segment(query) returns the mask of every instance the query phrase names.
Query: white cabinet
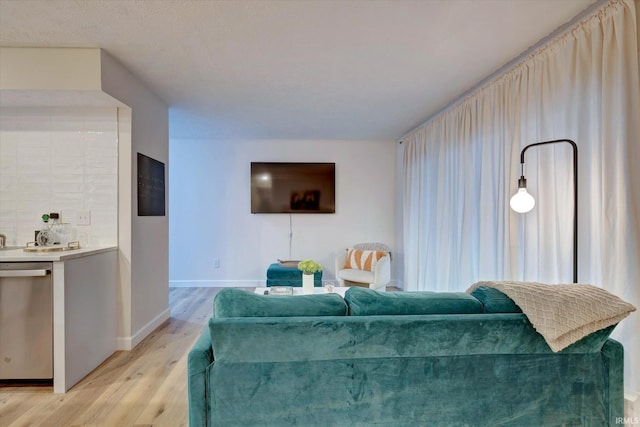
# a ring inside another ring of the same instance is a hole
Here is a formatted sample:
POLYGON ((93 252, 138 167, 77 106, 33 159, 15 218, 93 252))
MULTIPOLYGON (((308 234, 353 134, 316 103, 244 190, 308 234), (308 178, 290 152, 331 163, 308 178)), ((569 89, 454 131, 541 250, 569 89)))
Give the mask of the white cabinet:
POLYGON ((53 383, 54 393, 64 393, 116 351, 117 335, 117 297, 116 280, 117 268, 116 264, 117 250, 54 262, 53 270, 54 306, 54 378, 53 383))

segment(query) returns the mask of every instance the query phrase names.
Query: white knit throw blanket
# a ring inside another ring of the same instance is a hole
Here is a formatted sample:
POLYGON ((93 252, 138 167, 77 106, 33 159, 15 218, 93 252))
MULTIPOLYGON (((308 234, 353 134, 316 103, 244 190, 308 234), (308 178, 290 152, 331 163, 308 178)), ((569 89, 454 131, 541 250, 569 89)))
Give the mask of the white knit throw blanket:
POLYGON ((499 290, 513 300, 522 310, 533 326, 544 338, 553 351, 557 352, 591 333, 618 323, 636 309, 633 305, 626 302, 605 290, 592 285, 582 284, 570 284, 552 285, 533 282, 487 281, 475 283, 465 292, 470 293, 481 285, 499 290))

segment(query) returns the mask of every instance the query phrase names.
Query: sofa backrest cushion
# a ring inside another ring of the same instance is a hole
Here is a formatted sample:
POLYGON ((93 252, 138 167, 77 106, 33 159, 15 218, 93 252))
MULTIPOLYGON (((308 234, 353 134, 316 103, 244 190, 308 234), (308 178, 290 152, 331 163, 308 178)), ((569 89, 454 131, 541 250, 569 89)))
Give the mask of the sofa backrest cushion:
POLYGON ((485 313, 522 313, 522 311, 518 305, 510 298, 499 290, 485 286, 480 286, 470 293, 483 304, 485 313))
POLYGON ((483 312, 482 303, 472 296, 464 293, 448 292, 382 292, 360 287, 352 287, 345 293, 345 300, 349 307, 349 314, 353 316, 386 315, 414 315, 437 314, 471 314, 483 312))
MULTIPOLYGON (((483 354, 514 354, 531 355, 535 353, 554 354, 545 340, 531 325, 524 314, 443 314, 404 316, 358 316, 209 318, 209 334, 216 363, 248 363, 334 360, 415 357, 468 356, 483 354)), ((561 353, 584 353, 599 352, 613 327, 609 327, 591 334, 561 351, 561 353)), ((428 365, 422 369, 434 370, 433 366, 428 365)), ((482 369, 477 365, 469 369, 482 369)))
POLYGON ((320 316, 345 316, 349 312, 344 300, 337 294, 303 295, 260 295, 244 290, 232 288, 224 288, 214 298, 214 316, 218 318, 247 317, 297 317, 320 316))

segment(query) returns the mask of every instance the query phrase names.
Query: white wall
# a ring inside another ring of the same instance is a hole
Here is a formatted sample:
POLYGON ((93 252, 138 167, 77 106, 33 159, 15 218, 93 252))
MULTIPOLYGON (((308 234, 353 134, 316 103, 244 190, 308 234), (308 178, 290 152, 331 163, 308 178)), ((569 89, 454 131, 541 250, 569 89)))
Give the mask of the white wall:
MULTIPOLYGON (((625 417, 634 417, 633 420, 640 420, 640 390, 632 390, 626 386, 625 391, 625 417)), ((640 11, 640 0, 635 0, 636 15, 637 25, 637 37, 640 42, 640 13, 637 12, 640 11)), ((640 43, 638 43, 638 49, 639 55, 640 53, 640 43)), ((640 69, 640 61, 637 67, 640 69)), ((638 59, 640 60, 640 54, 638 59)))
MULTIPOLYGON (((168 132, 168 110, 166 104, 112 57, 101 50, 102 90, 125 104, 127 108, 119 108, 119 180, 119 239, 120 299, 119 349, 131 349, 165 320, 169 318, 170 312, 168 300, 168 225, 169 209, 164 216, 137 217, 137 152, 142 153, 165 164, 165 186, 169 179, 168 132)), ((166 202, 168 207, 169 196, 166 192, 166 202)))
POLYGON ((79 240, 82 246, 117 245, 117 112, 116 108, 2 107, 0 111, 0 232, 7 235, 7 245, 23 245, 34 240, 34 231, 42 227, 41 215, 45 213, 56 212, 61 213, 61 220, 70 224, 73 230, 70 236, 72 240, 79 240), (77 225, 77 213, 82 210, 91 211, 91 225, 77 225))
POLYGON ((170 184, 171 201, 170 234, 170 286, 254 286, 264 284, 267 266, 279 259, 296 259, 313 258, 324 266, 323 280, 335 280, 334 257, 343 249, 358 242, 377 241, 387 243, 395 250, 395 217, 396 213, 395 184, 396 144, 392 141, 331 141, 269 140, 246 141, 170 140, 172 174, 170 184), (336 162, 336 214, 250 214, 250 165, 251 161, 336 162), (290 217, 293 231, 292 245, 289 253, 289 237, 290 217), (215 269, 213 261, 220 259, 220 267, 215 269))

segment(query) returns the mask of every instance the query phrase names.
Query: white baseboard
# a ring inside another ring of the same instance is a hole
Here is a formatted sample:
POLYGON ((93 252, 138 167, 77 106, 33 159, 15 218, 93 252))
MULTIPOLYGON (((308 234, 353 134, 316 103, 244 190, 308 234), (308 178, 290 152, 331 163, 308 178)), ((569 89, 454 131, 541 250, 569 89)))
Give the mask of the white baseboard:
POLYGON ((117 345, 116 349, 120 351, 129 351, 132 349, 131 346, 131 338, 121 337, 117 337, 117 345))
POLYGON ((117 350, 124 350, 129 351, 136 347, 139 343, 165 321, 170 318, 170 308, 166 308, 166 309, 149 322, 130 337, 117 337, 117 350))
MULTIPOLYGON (((262 287, 266 286, 266 280, 169 280, 169 287, 176 287, 174 288, 183 287, 262 287)), ((338 280, 326 280, 322 280, 323 285, 331 284, 338 287, 338 280)), ((402 289, 402 287, 400 283, 396 281, 391 281, 388 286, 395 286, 402 289)))
POLYGON ((169 287, 264 287, 266 282, 265 280, 169 280, 169 287))

